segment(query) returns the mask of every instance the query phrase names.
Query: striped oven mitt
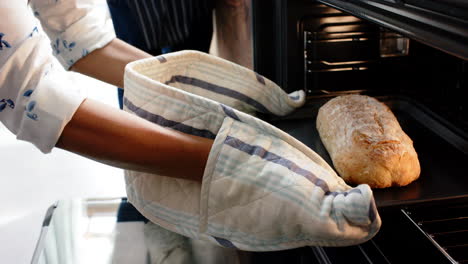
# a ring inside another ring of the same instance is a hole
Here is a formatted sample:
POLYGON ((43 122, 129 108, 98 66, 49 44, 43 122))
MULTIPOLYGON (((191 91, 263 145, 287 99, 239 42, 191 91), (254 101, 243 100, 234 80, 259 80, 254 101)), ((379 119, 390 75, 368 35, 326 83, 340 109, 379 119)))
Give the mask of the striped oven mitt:
POLYGON ((304 103, 305 96, 302 90, 288 95, 272 82, 248 69, 208 54, 191 51, 181 51, 131 63, 126 67, 124 109, 141 117, 163 126, 186 133, 214 139, 214 143, 208 159, 202 183, 131 171, 126 171, 127 194, 129 199, 140 212, 154 223, 181 235, 247 251, 269 251, 293 248, 309 245, 320 246, 344 246, 362 243, 375 235, 381 224, 374 202, 371 189, 366 185, 360 185, 355 188, 348 186, 319 155, 289 135, 269 124, 250 115, 256 111, 279 115, 286 115, 304 103))

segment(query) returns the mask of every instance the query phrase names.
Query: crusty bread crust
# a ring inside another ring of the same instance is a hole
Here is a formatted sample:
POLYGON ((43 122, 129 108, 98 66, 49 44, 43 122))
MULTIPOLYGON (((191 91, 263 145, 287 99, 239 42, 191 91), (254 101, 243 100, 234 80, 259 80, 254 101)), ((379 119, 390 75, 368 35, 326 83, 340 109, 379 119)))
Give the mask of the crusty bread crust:
POLYGON ((359 184, 364 183, 368 184, 373 188, 383 188, 393 186, 404 186, 416 180, 420 174, 420 166, 417 154, 413 146, 413 142, 402 130, 395 116, 386 105, 371 97, 360 95, 347 95, 337 97, 327 102, 319 111, 316 125, 322 141, 330 156, 337 171, 346 182, 352 184, 359 184))

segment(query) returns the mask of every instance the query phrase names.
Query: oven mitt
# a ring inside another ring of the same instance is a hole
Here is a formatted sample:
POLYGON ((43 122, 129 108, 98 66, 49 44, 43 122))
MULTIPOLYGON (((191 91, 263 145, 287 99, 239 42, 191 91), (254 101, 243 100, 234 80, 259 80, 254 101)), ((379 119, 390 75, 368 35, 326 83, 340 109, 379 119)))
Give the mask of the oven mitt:
POLYGON ((249 114, 258 111, 279 115, 286 115, 304 103, 304 92, 298 92, 288 95, 272 82, 243 67, 204 53, 189 51, 182 51, 131 63, 126 67, 124 109, 157 124, 186 133, 213 139, 214 143, 209 155, 202 183, 132 171, 125 171, 128 198, 143 215, 164 228, 185 236, 247 251, 272 251, 307 246, 346 246, 365 242, 376 234, 381 224, 374 202, 371 189, 366 185, 360 185, 355 188, 349 187, 320 156, 303 144, 279 129, 249 114))

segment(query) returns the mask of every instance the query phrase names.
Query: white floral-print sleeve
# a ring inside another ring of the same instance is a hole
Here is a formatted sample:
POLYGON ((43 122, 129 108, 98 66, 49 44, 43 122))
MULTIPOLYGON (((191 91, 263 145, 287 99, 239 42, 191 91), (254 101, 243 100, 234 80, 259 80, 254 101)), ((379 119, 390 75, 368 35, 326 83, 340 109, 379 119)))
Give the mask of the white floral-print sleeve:
POLYGON ((106 1, 104 0, 31 0, 31 6, 35 16, 40 20, 43 27, 50 39, 54 53, 57 57, 62 65, 67 69, 71 67, 78 60, 94 50, 103 47, 116 37, 106 1))
MULTIPOLYGON (((54 147, 62 131, 86 96, 84 92, 82 79, 90 77, 65 71, 53 54, 49 39, 41 28, 27 4, 27 0, 0 0, 0 121, 21 140, 29 141, 39 148, 41 152, 48 153, 54 147)), ((82 8, 79 12, 73 15, 73 10, 61 11, 71 17, 76 18, 74 23, 67 24, 71 29, 80 21, 79 17, 88 17, 82 8)), ((89 37, 86 37, 90 49, 106 44, 101 39, 93 44, 89 37)), ((70 42, 67 42, 68 51, 63 53, 72 54, 63 56, 61 60, 77 59, 70 50, 70 42)), ((50 17, 48 27, 62 25, 59 18, 50 17)), ((70 31, 65 28, 64 32, 78 32, 78 28, 70 31)), ((93 31, 84 25, 82 31, 93 31)), ((79 0, 64 0, 76 4, 79 0)), ((43 1, 31 0, 35 3, 43 1)), ((113 36, 113 32, 105 36, 113 36)), ((49 0, 50 4, 56 0, 49 0)), ((80 46, 76 43, 74 47, 80 46)))

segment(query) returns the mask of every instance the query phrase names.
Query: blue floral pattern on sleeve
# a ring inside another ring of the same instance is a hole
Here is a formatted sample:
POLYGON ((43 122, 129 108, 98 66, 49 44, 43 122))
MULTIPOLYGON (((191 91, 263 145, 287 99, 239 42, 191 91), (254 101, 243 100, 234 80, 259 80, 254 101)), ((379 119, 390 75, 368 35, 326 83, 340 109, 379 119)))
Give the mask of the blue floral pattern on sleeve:
POLYGON ((5 34, 0 32, 0 51, 3 50, 3 47, 10 48, 11 48, 11 45, 5 40, 2 38, 6 35, 5 34))
POLYGON ((38 115, 32 112, 34 109, 36 105, 36 101, 31 101, 26 105, 25 109, 26 113, 26 116, 33 120, 37 121, 38 119, 38 115))
POLYGON ((11 108, 12 109, 14 109, 15 105, 13 101, 10 99, 1 99, 0 102, 0 112, 2 112, 7 106, 11 108))
POLYGON ((31 103, 30 101, 26 107, 26 111, 30 112, 33 111, 36 104, 36 101, 31 101, 31 103))
POLYGON ((31 37, 36 33, 38 33, 38 28, 39 27, 35 26, 29 36, 30 37, 31 37))
POLYGON ((23 96, 28 97, 30 97, 33 92, 33 90, 28 90, 24 92, 23 96))
MULTIPOLYGON (((38 120, 38 116, 37 114, 32 112, 34 109, 36 105, 36 101, 32 100, 34 101, 30 101, 25 107, 25 113, 27 117, 31 119, 36 121, 38 120)), ((23 93, 24 98, 25 97, 30 97, 34 91, 32 90, 28 90, 23 93)))
POLYGON ((54 41, 56 42, 52 44, 52 49, 53 47, 54 52, 56 55, 60 54, 59 45, 60 47, 60 40, 58 38, 54 41))
POLYGON ((52 42, 52 47, 54 51, 55 54, 57 55, 61 53, 61 46, 62 44, 63 48, 68 49, 69 52, 73 51, 73 49, 76 45, 76 42, 72 41, 74 42, 67 43, 69 42, 66 40, 60 40, 58 37, 53 44, 52 42))
POLYGON ((35 121, 39 120, 38 119, 38 118, 37 114, 28 112, 27 111, 26 116, 35 121))
POLYGON ((73 51, 71 50, 75 47, 76 43, 75 42, 71 42, 69 45, 68 42, 66 40, 62 40, 64 41, 62 42, 64 47, 70 51, 73 51))

